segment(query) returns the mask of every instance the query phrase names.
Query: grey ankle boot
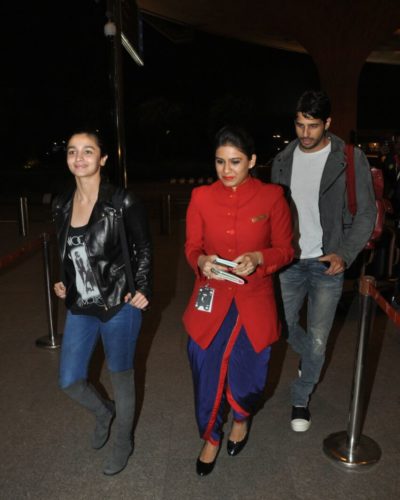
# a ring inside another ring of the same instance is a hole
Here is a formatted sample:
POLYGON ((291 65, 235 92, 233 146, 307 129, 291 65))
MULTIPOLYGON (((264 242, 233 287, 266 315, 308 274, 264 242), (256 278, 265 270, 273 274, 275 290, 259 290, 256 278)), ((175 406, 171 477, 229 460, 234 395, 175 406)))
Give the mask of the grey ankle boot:
POLYGON ((96 418, 96 424, 94 432, 92 436, 91 442, 93 449, 100 449, 105 445, 108 439, 110 431, 110 427, 115 414, 115 406, 112 401, 104 400, 91 385, 84 380, 80 380, 62 390, 72 399, 93 413, 96 418))
POLYGON ((126 466, 129 458, 133 452, 132 431, 135 409, 135 398, 134 369, 120 372, 110 373, 116 407, 116 412, 115 423, 113 429, 114 439, 112 451, 105 464, 103 471, 105 475, 114 475, 122 471, 126 466))

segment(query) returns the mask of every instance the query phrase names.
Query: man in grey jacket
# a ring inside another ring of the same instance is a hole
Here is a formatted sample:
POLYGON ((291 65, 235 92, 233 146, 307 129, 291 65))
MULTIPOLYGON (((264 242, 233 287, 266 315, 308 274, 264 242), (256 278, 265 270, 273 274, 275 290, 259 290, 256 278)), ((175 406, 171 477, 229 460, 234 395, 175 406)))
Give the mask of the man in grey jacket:
POLYGON ((376 215, 375 199, 369 165, 362 151, 355 148, 355 165, 357 214, 352 218, 347 206, 344 142, 328 131, 331 122, 329 98, 323 91, 306 91, 299 99, 296 109, 295 126, 297 139, 290 143, 274 160, 272 171, 272 182, 282 185, 286 189, 292 208, 296 257, 292 264, 280 273, 280 279, 285 318, 288 329, 288 342, 300 356, 299 375, 291 384, 292 413, 291 426, 295 432, 307 431, 311 424, 309 405, 310 396, 319 379, 325 358, 325 349, 343 287, 344 270, 351 264, 367 242, 373 229, 376 215), (299 323, 299 313, 307 295, 307 331, 299 323))

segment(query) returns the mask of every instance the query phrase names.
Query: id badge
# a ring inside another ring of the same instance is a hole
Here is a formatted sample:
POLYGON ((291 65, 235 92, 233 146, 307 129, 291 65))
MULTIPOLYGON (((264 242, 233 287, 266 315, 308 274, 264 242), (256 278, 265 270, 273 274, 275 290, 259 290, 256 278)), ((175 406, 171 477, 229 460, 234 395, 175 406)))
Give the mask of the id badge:
POLYGON ((195 308, 200 311, 211 313, 212 309, 213 301, 215 291, 216 290, 208 286, 199 288, 198 295, 195 304, 195 308))

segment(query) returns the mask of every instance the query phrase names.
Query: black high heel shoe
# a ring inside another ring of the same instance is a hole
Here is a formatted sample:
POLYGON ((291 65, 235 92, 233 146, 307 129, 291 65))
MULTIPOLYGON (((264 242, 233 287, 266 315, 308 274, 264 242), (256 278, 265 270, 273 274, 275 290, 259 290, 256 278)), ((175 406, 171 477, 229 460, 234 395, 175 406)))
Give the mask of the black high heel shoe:
POLYGON ((223 436, 222 434, 221 436, 217 452, 215 457, 213 461, 209 463, 203 462, 201 461, 199 457, 197 458, 196 465, 196 471, 199 476, 205 476, 211 473, 213 470, 215 466, 219 452, 221 447, 223 436))
POLYGON ((249 436, 251 424, 251 420, 250 418, 247 422, 247 431, 245 437, 240 441, 236 442, 228 439, 227 444, 227 451, 228 455, 232 456, 236 456, 237 455, 243 450, 247 443, 249 436))

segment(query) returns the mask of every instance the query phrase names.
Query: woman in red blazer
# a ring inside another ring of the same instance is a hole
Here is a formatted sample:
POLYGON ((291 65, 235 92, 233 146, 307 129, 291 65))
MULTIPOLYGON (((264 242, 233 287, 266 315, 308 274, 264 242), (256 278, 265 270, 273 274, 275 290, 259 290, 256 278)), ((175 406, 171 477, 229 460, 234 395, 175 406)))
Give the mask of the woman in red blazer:
POLYGON ((186 257, 196 276, 193 293, 184 314, 183 321, 189 336, 188 351, 194 382, 196 416, 200 434, 205 442, 196 464, 197 473, 203 477, 213 470, 220 446, 224 404, 227 400, 232 409, 233 421, 227 445, 228 455, 235 456, 243 449, 248 439, 250 418, 264 389, 270 352, 270 345, 278 339, 280 331, 275 302, 272 275, 280 268, 288 264, 293 256, 290 213, 281 187, 264 183, 248 175, 256 162, 253 139, 242 129, 223 127, 216 136, 215 163, 218 180, 213 185, 194 188, 187 213, 187 237, 185 247, 186 257), (239 279, 244 284, 236 283, 217 273, 223 270, 235 280, 239 279), (215 262, 217 258, 233 261, 233 265, 215 262))

